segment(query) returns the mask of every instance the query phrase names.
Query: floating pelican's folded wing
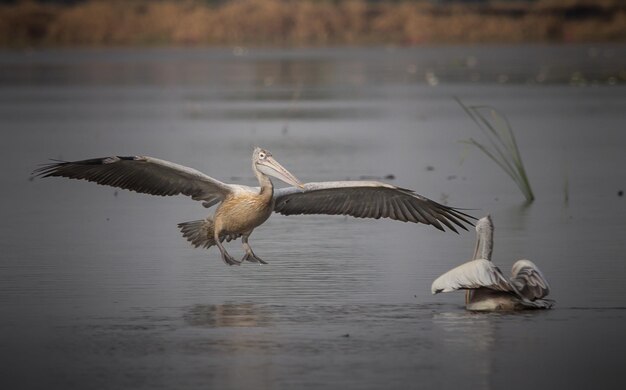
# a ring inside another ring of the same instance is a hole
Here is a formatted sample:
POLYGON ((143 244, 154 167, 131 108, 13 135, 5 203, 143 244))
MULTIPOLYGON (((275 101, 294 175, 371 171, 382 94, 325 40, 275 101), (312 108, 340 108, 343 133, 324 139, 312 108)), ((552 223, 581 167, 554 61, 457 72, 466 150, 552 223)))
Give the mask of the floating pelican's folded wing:
POLYGON ((533 309, 549 309, 554 306, 555 301, 554 300, 546 299, 537 299, 533 301, 523 299, 520 301, 520 305, 521 304, 528 308, 533 309))
POLYGON ((509 292, 513 291, 507 279, 503 276, 501 272, 491 261, 484 259, 476 259, 461 265, 447 272, 436 279, 431 286, 431 292, 434 294, 462 289, 468 289, 487 288, 495 290, 509 292))
POLYGON ((534 263, 529 260, 519 260, 512 266, 512 275, 510 281, 520 295, 525 298, 532 301, 542 298, 548 295, 550 291, 549 285, 543 274, 534 263))
POLYGON ((181 194, 189 196, 193 199, 203 201, 207 207, 220 201, 231 191, 229 186, 194 169, 163 160, 145 156, 137 156, 125 157, 114 156, 71 162, 57 162, 45 165, 33 172, 37 176, 45 177, 56 176, 84 180, 138 192, 162 196, 169 196, 181 194))
POLYGON ((348 215, 360 218, 388 218, 405 222, 422 223, 432 225, 440 230, 444 230, 443 225, 456 232, 455 225, 467 230, 466 225, 473 225, 469 220, 475 218, 454 208, 443 205, 422 196, 410 190, 375 181, 341 181, 337 182, 322 182, 305 184, 303 189, 293 187, 276 190, 274 195, 275 201, 274 211, 286 215, 309 214, 348 215))

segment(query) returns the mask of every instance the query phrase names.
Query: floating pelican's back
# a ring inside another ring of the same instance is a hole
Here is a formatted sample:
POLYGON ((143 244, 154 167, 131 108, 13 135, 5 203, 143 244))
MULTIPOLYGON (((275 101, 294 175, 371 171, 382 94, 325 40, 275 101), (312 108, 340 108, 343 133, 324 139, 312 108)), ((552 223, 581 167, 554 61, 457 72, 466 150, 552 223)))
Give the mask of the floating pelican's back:
POLYGON ((536 265, 530 260, 523 259, 517 261, 512 268, 512 275, 510 279, 511 282, 519 294, 525 298, 532 301, 542 298, 548 295, 550 291, 549 285, 545 277, 536 265))
POLYGON ((512 291, 509 281, 504 277, 498 267, 494 265, 491 261, 484 259, 476 259, 456 267, 437 278, 433 283, 431 287, 431 292, 435 294, 443 292, 449 292, 461 289, 475 289, 483 287, 499 291, 504 291, 508 292, 512 291))

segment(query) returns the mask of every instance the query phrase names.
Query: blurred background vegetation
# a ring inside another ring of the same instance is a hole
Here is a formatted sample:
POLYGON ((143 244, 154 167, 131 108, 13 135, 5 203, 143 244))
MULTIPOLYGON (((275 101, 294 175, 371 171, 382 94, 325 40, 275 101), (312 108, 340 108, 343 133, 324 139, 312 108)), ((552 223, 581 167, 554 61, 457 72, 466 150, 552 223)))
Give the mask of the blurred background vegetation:
POLYGON ((0 1, 0 47, 77 46, 198 45, 305 46, 391 44, 406 45, 443 44, 548 42, 606 42, 626 40, 626 0, 538 0, 534 1, 428 0, 415 1, 389 0, 212 0, 113 0, 17 1, 0 1))

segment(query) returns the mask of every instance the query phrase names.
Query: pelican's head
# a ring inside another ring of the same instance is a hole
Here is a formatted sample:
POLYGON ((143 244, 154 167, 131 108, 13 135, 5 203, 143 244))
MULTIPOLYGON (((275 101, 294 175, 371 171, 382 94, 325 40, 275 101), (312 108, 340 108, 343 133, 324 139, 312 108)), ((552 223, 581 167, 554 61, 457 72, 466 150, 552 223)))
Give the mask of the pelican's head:
POLYGON ((478 220, 475 228, 478 235, 483 235, 487 233, 487 234, 493 231, 493 223, 490 215, 488 215, 478 220))
POLYGON ((493 247, 493 223, 490 215, 485 216, 477 221, 475 229, 476 229, 477 237, 476 245, 474 254, 473 259, 477 259, 482 258, 482 259, 491 260, 491 256, 493 247))
POLYGON ((279 163, 275 160, 270 152, 261 148, 256 147, 253 153, 253 166, 256 170, 265 175, 274 177, 286 183, 301 188, 305 186, 292 174, 288 171, 279 163))

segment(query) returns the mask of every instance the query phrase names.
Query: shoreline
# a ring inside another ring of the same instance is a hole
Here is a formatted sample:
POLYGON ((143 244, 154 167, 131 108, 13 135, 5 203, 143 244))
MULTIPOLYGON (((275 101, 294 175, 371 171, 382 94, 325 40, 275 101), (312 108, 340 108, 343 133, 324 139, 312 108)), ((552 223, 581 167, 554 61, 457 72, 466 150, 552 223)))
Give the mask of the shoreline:
POLYGON ((208 46, 287 47, 398 46, 403 47, 412 46, 543 43, 548 44, 626 42, 626 4, 616 0, 593 1, 589 0, 541 0, 530 3, 495 2, 472 4, 413 2, 368 2, 360 0, 333 2, 328 1, 242 0, 212 3, 191 0, 182 2, 170 0, 155 1, 139 0, 126 2, 90 0, 72 5, 52 5, 44 3, 24 2, 0 6, 0 48, 160 47, 169 46, 203 47, 208 46))

